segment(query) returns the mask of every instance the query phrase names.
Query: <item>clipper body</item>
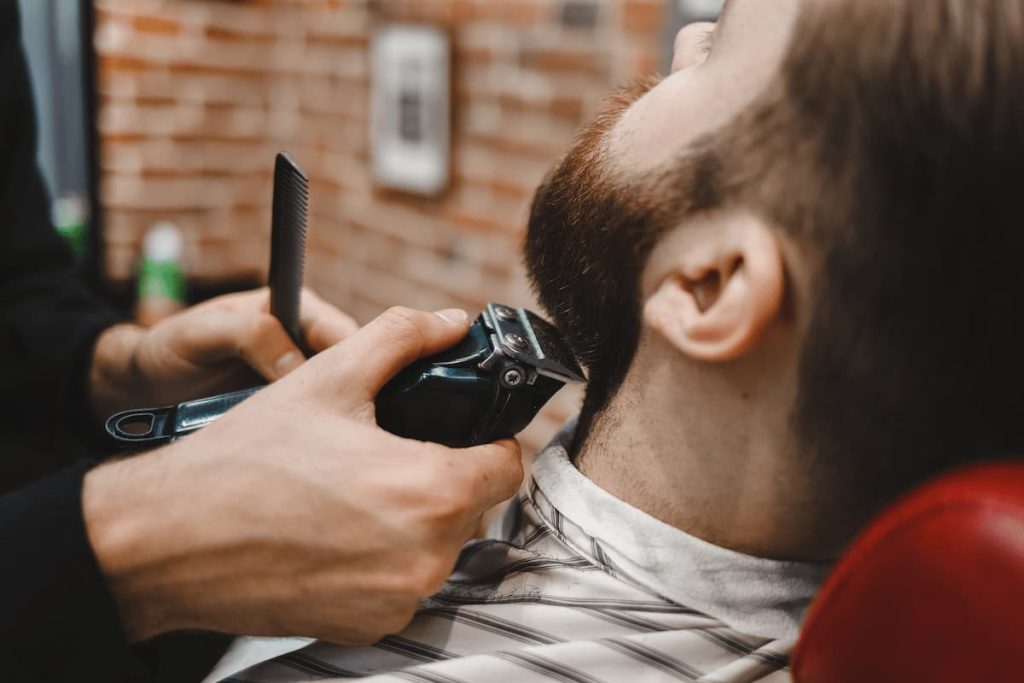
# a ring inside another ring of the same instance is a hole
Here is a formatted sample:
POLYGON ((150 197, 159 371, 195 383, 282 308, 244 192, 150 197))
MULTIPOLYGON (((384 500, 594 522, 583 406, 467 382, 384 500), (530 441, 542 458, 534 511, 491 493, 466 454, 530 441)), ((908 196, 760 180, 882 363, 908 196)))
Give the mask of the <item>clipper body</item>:
POLYGON ((452 349, 416 363, 399 373, 378 395, 376 403, 378 424, 396 435, 455 446, 471 446, 513 436, 524 429, 551 397, 568 382, 583 381, 582 372, 553 326, 525 309, 515 309, 498 304, 490 304, 475 322, 466 338, 452 349))

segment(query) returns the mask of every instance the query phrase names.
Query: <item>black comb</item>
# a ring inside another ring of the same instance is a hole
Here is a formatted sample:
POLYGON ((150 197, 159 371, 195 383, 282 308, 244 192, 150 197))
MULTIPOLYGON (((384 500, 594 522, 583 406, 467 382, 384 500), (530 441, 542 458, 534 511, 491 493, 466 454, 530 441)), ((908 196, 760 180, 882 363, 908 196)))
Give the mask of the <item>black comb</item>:
POLYGON ((307 177, 287 153, 281 153, 276 156, 272 208, 271 259, 269 273, 270 297, 270 311, 280 322, 293 341, 308 357, 311 353, 302 336, 300 321, 300 300, 303 281, 304 259, 309 194, 307 177))

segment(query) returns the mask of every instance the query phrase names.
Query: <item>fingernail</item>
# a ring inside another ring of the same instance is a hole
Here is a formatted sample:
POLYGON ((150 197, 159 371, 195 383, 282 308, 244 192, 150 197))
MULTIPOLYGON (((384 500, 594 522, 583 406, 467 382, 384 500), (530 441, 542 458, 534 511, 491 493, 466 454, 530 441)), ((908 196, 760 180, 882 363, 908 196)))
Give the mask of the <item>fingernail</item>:
POLYGON ((435 314, 451 324, 462 325, 468 320, 468 314, 465 310, 459 309, 448 309, 444 310, 438 311, 435 314))
POLYGON ((278 359, 275 364, 275 371, 280 378, 294 370, 302 364, 303 358, 298 352, 293 351, 289 351, 278 359))

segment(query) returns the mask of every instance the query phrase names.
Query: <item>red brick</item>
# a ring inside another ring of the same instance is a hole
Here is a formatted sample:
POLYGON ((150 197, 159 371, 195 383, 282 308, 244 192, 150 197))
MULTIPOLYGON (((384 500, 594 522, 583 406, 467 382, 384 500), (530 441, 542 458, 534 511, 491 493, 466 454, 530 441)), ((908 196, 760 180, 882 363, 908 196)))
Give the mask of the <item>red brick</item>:
POLYGON ((652 51, 645 51, 635 55, 633 63, 633 73, 644 76, 653 75, 660 73, 662 68, 661 58, 652 51))
POLYGON ((480 6, 480 0, 454 0, 451 4, 451 19, 453 23, 457 25, 471 22, 480 18, 485 14, 480 6))
POLYGON ((512 139, 498 135, 494 135, 474 133, 466 136, 467 140, 478 143, 496 153, 533 158, 548 159, 552 161, 557 159, 559 150, 551 141, 539 136, 532 140, 512 139))
POLYGON ((625 0, 623 8, 623 29, 629 33, 656 36, 664 26, 666 2, 656 0, 625 0))
POLYGON ((470 47, 464 46, 457 46, 454 51, 454 59, 456 64, 461 66, 467 63, 488 65, 495 61, 496 53, 492 48, 479 46, 470 47))
POLYGON ((504 232, 509 230, 508 224, 502 221, 486 216, 469 212, 461 209, 454 209, 446 215, 454 224, 460 228, 475 231, 475 230, 499 232, 504 232))
POLYGON ((557 96, 551 101, 550 110, 556 117, 576 123, 582 119, 584 104, 581 98, 569 96, 557 96))
POLYGON ((365 49, 369 43, 369 36, 364 34, 340 34, 318 33, 314 29, 307 34, 307 40, 310 45, 326 45, 335 47, 356 48, 365 49))
POLYGON ((145 71, 151 68, 151 64, 147 61, 143 59, 124 56, 101 55, 98 61, 101 72, 106 71, 119 71, 136 72, 145 71))
POLYGON ((548 72, 556 74, 570 74, 599 77, 607 74, 607 68, 605 58, 601 53, 591 50, 537 47, 529 47, 523 49, 521 53, 521 63, 524 67, 548 72))
POLYGON ((237 30, 232 28, 226 28, 222 26, 208 26, 204 29, 206 38, 212 41, 246 42, 257 41, 271 41, 275 39, 275 34, 271 33, 255 33, 237 30))
POLYGON ((519 182, 509 179, 496 179, 489 184, 489 188, 498 195, 502 195, 510 198, 522 200, 531 197, 535 188, 526 186, 519 182))
POLYGON ((178 35, 181 31, 181 25, 178 21, 154 16, 139 16, 134 18, 131 25, 136 30, 143 33, 152 33, 170 35, 178 35))
POLYGON ((460 7, 456 3, 455 8, 463 16, 470 16, 476 20, 500 23, 504 26, 520 29, 535 26, 539 23, 551 17, 555 4, 547 0, 476 0, 471 7, 460 7))

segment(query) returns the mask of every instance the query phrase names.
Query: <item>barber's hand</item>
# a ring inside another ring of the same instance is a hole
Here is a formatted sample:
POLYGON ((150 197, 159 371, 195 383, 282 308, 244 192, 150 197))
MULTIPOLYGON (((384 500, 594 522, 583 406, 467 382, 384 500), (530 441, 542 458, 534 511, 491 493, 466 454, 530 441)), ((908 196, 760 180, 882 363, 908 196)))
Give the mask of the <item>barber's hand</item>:
MULTIPOLYGON (((302 364, 304 357, 277 320, 269 312, 269 289, 222 296, 176 314, 148 329, 132 325, 118 325, 104 332, 96 342, 90 374, 90 390, 93 411, 100 419, 124 409, 169 404, 251 386, 261 377, 267 381, 275 381, 302 364)), ((358 328, 351 318, 307 290, 302 293, 301 323, 304 339, 314 351, 320 351, 338 343, 358 328)))
POLYGON ((519 450, 514 440, 463 450, 399 438, 375 425, 374 397, 389 378, 416 359, 439 352, 463 339, 470 323, 462 310, 437 314, 395 308, 226 414, 210 427, 151 454, 102 466, 86 475, 83 505, 89 537, 118 604, 126 631, 135 641, 174 629, 204 629, 252 635, 304 635, 345 644, 370 643, 407 625, 420 601, 441 587, 483 512, 514 494, 523 476, 519 450))

